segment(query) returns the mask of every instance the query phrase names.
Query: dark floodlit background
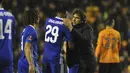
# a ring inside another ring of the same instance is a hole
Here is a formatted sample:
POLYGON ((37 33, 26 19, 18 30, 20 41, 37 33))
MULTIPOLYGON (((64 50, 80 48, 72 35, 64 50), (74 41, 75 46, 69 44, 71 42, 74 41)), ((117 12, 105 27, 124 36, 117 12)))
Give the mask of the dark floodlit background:
MULTIPOLYGON (((43 44, 44 36, 43 32, 43 27, 45 23, 46 18, 55 16, 55 9, 61 4, 65 4, 68 8, 69 13, 68 17, 72 18, 71 17, 72 10, 75 8, 80 8, 85 11, 85 12, 87 16, 87 23, 88 23, 93 27, 94 31, 94 45, 96 46, 97 39, 99 31, 100 31, 105 28, 104 23, 104 22, 108 17, 112 17, 114 18, 116 22, 115 29, 119 31, 121 35, 122 41, 120 54, 120 58, 123 72, 121 73, 130 73, 130 65, 129 67, 130 60, 129 55, 130 57, 130 0, 5 0, 3 4, 4 8, 9 11, 12 12, 15 17, 17 22, 16 29, 16 34, 15 38, 16 44, 15 42, 13 50, 14 54, 14 65, 15 73, 17 72, 17 62, 19 58, 20 54, 20 33, 23 29, 24 27, 22 22, 23 12, 32 8, 38 9, 41 20, 40 18, 40 23, 37 29, 39 38, 39 49, 38 53, 39 53, 38 59, 41 66, 42 62, 43 44)), ((97 71, 98 71, 98 64, 97 66, 97 71)), ((95 72, 95 73, 99 73, 97 72, 95 72)))

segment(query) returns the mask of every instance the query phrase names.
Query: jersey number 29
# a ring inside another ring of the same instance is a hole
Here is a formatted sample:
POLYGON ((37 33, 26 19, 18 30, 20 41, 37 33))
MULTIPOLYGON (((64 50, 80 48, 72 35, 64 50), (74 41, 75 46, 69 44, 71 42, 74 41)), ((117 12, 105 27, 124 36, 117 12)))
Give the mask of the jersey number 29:
POLYGON ((47 32, 46 30, 45 37, 45 41, 48 42, 55 43, 57 40, 58 35, 59 37, 58 31, 59 33, 59 28, 56 26, 52 27, 51 25, 47 25, 46 28, 47 32), (52 36, 47 35, 50 34, 50 32, 52 36))
POLYGON ((13 38, 11 36, 11 28, 12 20, 10 19, 7 20, 5 27, 4 28, 3 24, 4 26, 3 21, 4 20, 0 19, 0 39, 4 39, 6 37, 2 34, 5 33, 9 34, 8 39, 9 39, 13 38))

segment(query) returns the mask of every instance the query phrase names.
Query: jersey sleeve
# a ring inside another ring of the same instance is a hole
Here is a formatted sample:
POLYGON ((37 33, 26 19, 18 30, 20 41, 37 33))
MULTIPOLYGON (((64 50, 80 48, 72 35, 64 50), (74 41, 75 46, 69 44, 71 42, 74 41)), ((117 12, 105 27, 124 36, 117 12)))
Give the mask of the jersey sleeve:
POLYGON ((99 33, 97 44, 98 46, 98 44, 101 45, 102 43, 102 35, 103 34, 99 33))
POLYGON ((99 55, 102 43, 102 35, 103 34, 99 33, 97 44, 96 50, 95 53, 96 58, 98 58, 98 54, 99 55))
POLYGON ((34 34, 30 34, 28 37, 27 35, 26 42, 32 43, 36 38, 36 35, 34 34))
POLYGON ((71 41, 71 34, 69 30, 69 29, 64 26, 65 37, 65 41, 71 41))

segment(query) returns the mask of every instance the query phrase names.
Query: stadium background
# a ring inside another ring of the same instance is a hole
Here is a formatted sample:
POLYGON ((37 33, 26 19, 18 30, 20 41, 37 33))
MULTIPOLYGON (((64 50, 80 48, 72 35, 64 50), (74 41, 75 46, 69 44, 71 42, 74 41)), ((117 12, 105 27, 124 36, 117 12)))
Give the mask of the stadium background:
MULTIPOLYGON (((40 18, 40 23, 37 29, 39 37, 39 55, 38 59, 41 66, 42 62, 42 58, 43 46, 43 38, 44 40, 43 28, 45 21, 47 17, 51 17, 55 16, 55 11, 56 7, 61 4, 65 4, 68 8, 69 13, 68 17, 71 17, 72 10, 77 7, 83 9, 85 12, 87 16, 87 22, 93 27, 94 31, 94 45, 96 46, 97 39, 98 33, 100 30, 104 29, 104 21, 109 17, 113 17, 116 21, 115 29, 119 31, 120 31, 122 40, 121 47, 120 56, 122 71, 123 69, 122 73, 130 73, 130 68, 129 64, 130 60, 129 55, 130 57, 130 0, 5 0, 3 4, 4 8, 9 11, 12 12, 15 17, 17 22, 16 27, 16 31, 15 42, 13 50, 14 54, 14 68, 16 73, 17 71, 17 62, 20 55, 20 32, 23 30, 24 26, 22 22, 22 20, 23 12, 31 8, 34 8, 38 10, 41 20, 40 18)), ((97 72, 98 70, 98 64, 97 66, 97 72)), ((96 71, 95 73, 97 73, 96 71)))

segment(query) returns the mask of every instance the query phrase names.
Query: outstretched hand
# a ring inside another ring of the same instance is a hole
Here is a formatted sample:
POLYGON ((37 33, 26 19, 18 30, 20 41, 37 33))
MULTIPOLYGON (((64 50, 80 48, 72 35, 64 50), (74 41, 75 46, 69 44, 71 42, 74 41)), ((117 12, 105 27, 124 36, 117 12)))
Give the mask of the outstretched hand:
POLYGON ((64 25, 71 31, 73 28, 72 23, 70 19, 64 18, 63 21, 64 25))

